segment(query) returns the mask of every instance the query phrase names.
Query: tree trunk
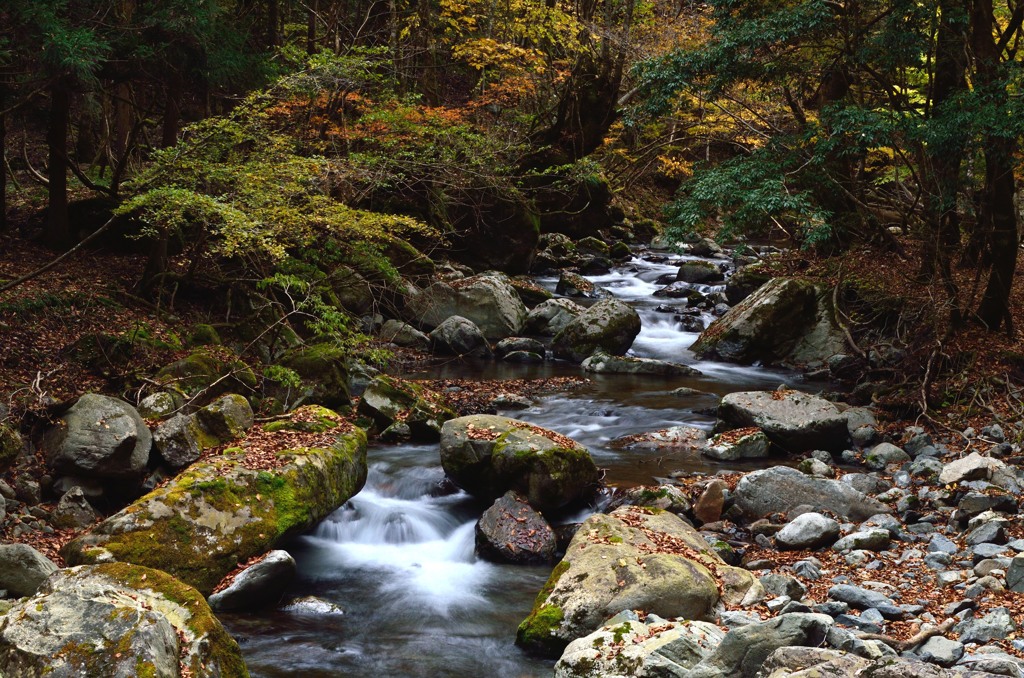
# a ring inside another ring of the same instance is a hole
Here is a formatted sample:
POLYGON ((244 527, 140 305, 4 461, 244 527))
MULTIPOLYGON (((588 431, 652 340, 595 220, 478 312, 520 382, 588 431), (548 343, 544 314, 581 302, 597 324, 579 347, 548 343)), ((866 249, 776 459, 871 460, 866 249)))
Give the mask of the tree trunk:
POLYGON ((316 27, 318 8, 318 0, 308 0, 307 21, 306 52, 311 55, 316 52, 316 27))
POLYGON ((7 204, 7 181, 6 158, 6 119, 7 115, 3 111, 6 106, 6 93, 3 87, 0 87, 0 233, 6 232, 8 228, 8 224, 6 216, 7 204))
POLYGON ((1008 332, 1013 330, 1009 302, 1016 265, 1019 242, 1016 213, 1014 202, 1015 182, 1013 171, 1013 157, 1016 143, 1011 139, 999 137, 986 139, 984 146, 986 165, 985 190, 990 231, 991 270, 978 312, 978 319, 991 330, 998 330, 1005 321, 1008 332))
POLYGON ((51 103, 47 134, 48 154, 48 207, 47 220, 44 232, 44 244, 50 247, 61 249, 69 247, 72 243, 72 239, 69 218, 67 188, 67 137, 70 113, 70 93, 68 85, 65 81, 59 80, 50 87, 51 103))
POLYGON ((273 49, 279 46, 279 32, 278 28, 279 22, 279 7, 278 0, 268 0, 268 5, 266 29, 266 41, 269 49, 273 49))
MULTIPOLYGON (((988 226, 990 236, 990 248, 992 263, 988 280, 977 314, 979 320, 990 330, 998 330, 1005 322, 1008 332, 1013 330, 1009 301, 1016 264, 1019 241, 1016 212, 1014 204, 1015 182, 1013 171, 1013 157, 1017 147, 1016 138, 998 131, 987 133, 982 142, 986 168, 983 215, 986 222, 978 227, 988 226)), ((975 88, 985 94, 997 111, 1006 111, 1008 103, 1007 81, 1001 67, 1001 54, 994 36, 995 22, 991 0, 975 0, 971 17, 972 25, 971 39, 975 62, 975 88)))
POLYGON ((174 146, 177 142, 180 127, 181 111, 181 103, 184 85, 182 77, 176 69, 172 69, 168 75, 168 79, 162 133, 162 147, 167 148, 174 146))
MULTIPOLYGON (((952 277, 951 262, 954 252, 960 247, 960 216, 957 206, 957 199, 960 188, 960 169, 964 152, 964 140, 960 137, 946 144, 934 143, 924 149, 922 168, 929 194, 925 206, 925 228, 920 271, 922 278, 930 279, 938 273, 951 309, 950 323, 955 326, 961 322, 962 314, 959 304, 959 291, 952 277)), ((966 88, 966 52, 963 36, 967 28, 961 4, 956 0, 941 0, 939 8, 940 15, 936 41, 935 72, 930 100, 930 109, 933 120, 942 116, 948 103, 966 88)))

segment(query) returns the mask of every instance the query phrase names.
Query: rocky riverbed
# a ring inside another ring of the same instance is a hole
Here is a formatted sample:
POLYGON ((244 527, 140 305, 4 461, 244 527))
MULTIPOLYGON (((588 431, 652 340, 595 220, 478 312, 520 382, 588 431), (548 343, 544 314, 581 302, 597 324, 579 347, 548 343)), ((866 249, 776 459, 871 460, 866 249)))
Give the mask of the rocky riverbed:
POLYGON ((222 347, 197 347, 152 376, 159 387, 135 404, 96 392, 50 408, 49 420, 30 427, 0 426, 2 530, 8 544, 0 546, 0 673, 14 675, 246 675, 245 656, 261 675, 287 675, 296 660, 310 674, 384 667, 394 675, 545 675, 598 676, 1024 675, 1020 592, 1024 591, 1024 533, 1019 520, 1020 430, 997 426, 941 434, 904 423, 877 421, 875 411, 812 394, 819 389, 787 372, 735 367, 701 358, 792 365, 839 377, 852 361, 823 291, 795 280, 764 281, 753 258, 698 241, 685 257, 583 247, 551 235, 540 255, 540 283, 452 268, 409 298, 397 318, 366 318, 383 341, 469 364, 477 379, 495 369, 503 378, 477 388, 440 368, 418 383, 349 363, 337 346, 296 347, 284 359, 299 381, 287 390, 252 392, 259 378, 222 347), (410 620, 403 610, 423 604, 443 632, 395 640, 340 624, 345 600, 297 595, 311 544, 338 554, 348 590, 368 589, 396 637, 410 620), (311 620, 338 636, 309 642, 304 660, 259 649, 280 636, 273 628, 252 632, 249 622, 282 615, 311 620), (367 454, 367 438, 402 451, 402 481, 367 454), (542 393, 569 385, 585 385, 570 411, 542 393), (424 663, 373 655, 375 645, 434 657, 424 663), (587 378, 608 389, 607 401, 587 401, 587 378), (89 624, 98 614, 116 621, 100 629, 89 624), (523 593, 504 606, 495 601, 512 590, 523 593), (240 649, 215 614, 243 641, 240 649))

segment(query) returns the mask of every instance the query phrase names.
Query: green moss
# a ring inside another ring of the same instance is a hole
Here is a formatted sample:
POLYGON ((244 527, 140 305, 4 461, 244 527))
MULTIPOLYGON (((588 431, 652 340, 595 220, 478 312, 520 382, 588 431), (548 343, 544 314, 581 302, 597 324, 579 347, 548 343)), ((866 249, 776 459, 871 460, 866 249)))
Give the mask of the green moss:
POLYGON ((209 345, 217 345, 221 344, 221 339, 216 329, 212 325, 199 323, 192 327, 188 340, 188 344, 193 347, 209 345))
POLYGON ((531 613, 519 626, 517 631, 516 644, 539 654, 557 656, 568 642, 558 637, 554 634, 564 619, 564 612, 560 607, 547 601, 561 578, 570 568, 570 563, 564 559, 556 565, 544 586, 538 594, 531 613))
MULTIPOLYGON (((191 614, 184 623, 196 638, 204 637, 209 648, 210 656, 219 659, 220 677, 225 678, 248 678, 249 673, 245 665, 238 645, 225 630, 210 610, 203 596, 194 588, 163 572, 124 563, 112 563, 96 566, 97 573, 107 576, 132 588, 153 590, 172 602, 188 610, 191 614)), ((202 674, 207 668, 196 663, 190 667, 194 674, 202 674)))
POLYGON ((141 658, 136 660, 135 673, 136 678, 156 678, 156 668, 154 664, 145 661, 141 658))
POLYGON ((613 642, 617 644, 622 643, 624 636, 632 631, 631 624, 630 622, 624 622, 624 623, 616 626, 613 630, 613 642))
POLYGON ((0 472, 10 467, 17 458, 20 453, 22 446, 22 440, 18 431, 11 426, 4 424, 0 424, 0 472))
POLYGON ((623 542, 623 538, 621 536, 615 535, 610 537, 609 536, 609 541, 616 544, 621 543, 623 542))
POLYGON ((240 458, 228 452, 213 459, 193 465, 167 486, 154 491, 123 511, 133 515, 134 529, 116 529, 114 534, 93 534, 74 540, 64 552, 71 564, 93 562, 107 551, 117 560, 162 569, 208 594, 235 565, 271 549, 278 541, 312 526, 359 490, 365 480, 365 433, 357 429, 340 436, 331 448, 306 448, 280 451, 285 466, 273 472, 248 470, 240 465, 240 458))

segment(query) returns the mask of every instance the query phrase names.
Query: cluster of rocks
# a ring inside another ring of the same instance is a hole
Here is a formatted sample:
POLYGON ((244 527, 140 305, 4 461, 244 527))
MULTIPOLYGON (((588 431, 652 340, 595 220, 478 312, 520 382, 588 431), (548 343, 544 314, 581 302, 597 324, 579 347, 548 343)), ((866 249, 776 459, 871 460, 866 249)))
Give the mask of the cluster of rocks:
MULTIPOLYGON (((210 610, 251 609, 280 599, 296 568, 289 555, 273 548, 287 538, 313 526, 360 490, 366 478, 366 433, 320 405, 305 405, 257 427, 248 398, 233 393, 211 394, 202 406, 186 401, 188 390, 169 387, 148 397, 137 408, 117 398, 89 393, 54 410, 55 422, 38 438, 38 448, 5 425, 2 441, 18 450, 6 462, 12 483, 0 482, 0 518, 11 538, 38 544, 66 542, 59 553, 69 567, 63 568, 27 543, 0 545, 0 675, 145 675, 248 676, 238 646, 227 634, 210 610), (34 464, 37 458, 45 460, 42 477, 34 464), (230 447, 248 431, 245 442, 230 447)), ((175 383, 182 383, 187 370, 177 363, 175 383)))
POLYGON ((862 408, 822 410, 817 399, 787 391, 727 395, 718 412, 733 426, 744 426, 733 445, 760 434, 778 448, 805 454, 798 467, 776 466, 747 473, 725 472, 711 477, 680 472, 661 485, 620 492, 608 514, 595 514, 581 526, 520 629, 516 642, 531 651, 558 658, 555 676, 807 676, 889 675, 916 676, 1024 676, 1024 642, 1016 638, 1022 620, 1014 594, 1024 592, 1024 534, 1018 517, 1022 458, 997 425, 963 433, 986 452, 953 450, 917 427, 886 435, 862 408))

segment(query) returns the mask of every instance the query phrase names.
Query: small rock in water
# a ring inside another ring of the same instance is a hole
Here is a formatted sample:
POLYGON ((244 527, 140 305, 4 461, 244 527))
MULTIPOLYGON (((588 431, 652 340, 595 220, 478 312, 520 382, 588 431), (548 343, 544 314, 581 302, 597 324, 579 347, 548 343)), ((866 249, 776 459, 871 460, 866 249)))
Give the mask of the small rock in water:
POLYGON ((286 613, 298 615, 323 616, 328 616, 343 615, 344 611, 338 605, 314 596, 306 596, 291 600, 289 603, 281 608, 286 613))

